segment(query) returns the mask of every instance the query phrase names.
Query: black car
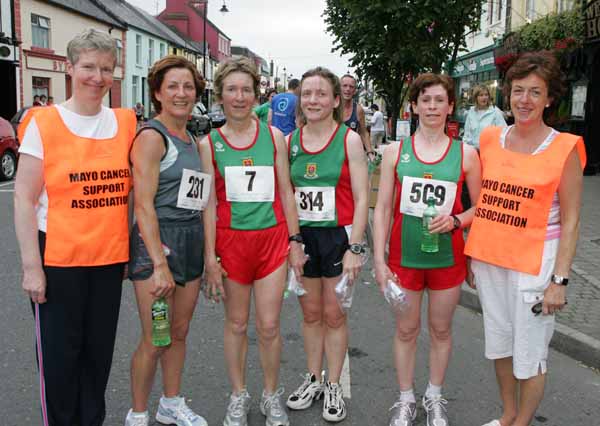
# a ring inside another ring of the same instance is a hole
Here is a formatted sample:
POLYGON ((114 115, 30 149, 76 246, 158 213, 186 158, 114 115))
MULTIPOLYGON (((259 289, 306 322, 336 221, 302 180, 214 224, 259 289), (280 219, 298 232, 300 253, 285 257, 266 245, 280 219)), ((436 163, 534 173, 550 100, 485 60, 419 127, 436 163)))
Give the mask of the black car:
POLYGON ((200 101, 194 105, 187 124, 187 128, 193 135, 198 136, 204 135, 209 133, 211 129, 211 120, 204 106, 200 101))
POLYGON ((226 118, 221 109, 220 106, 213 106, 213 107, 212 111, 208 113, 209 118, 210 117, 212 128, 218 128, 223 126, 226 122, 226 118))

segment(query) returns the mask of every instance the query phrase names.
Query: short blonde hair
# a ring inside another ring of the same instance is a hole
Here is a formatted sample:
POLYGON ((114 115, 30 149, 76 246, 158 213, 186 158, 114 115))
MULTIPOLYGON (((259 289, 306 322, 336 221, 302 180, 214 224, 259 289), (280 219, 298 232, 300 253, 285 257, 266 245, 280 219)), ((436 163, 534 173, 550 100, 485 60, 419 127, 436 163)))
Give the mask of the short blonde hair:
POLYGON ((486 92, 487 93, 489 98, 488 105, 491 104, 491 94, 489 89, 487 86, 479 84, 474 87, 472 93, 472 99, 471 99, 474 104, 477 104, 477 100, 478 96, 484 92, 486 92))
POLYGON ((115 66, 117 62, 117 48, 116 41, 107 34, 94 29, 87 29, 82 32, 69 41, 67 48, 67 59, 73 66, 78 62, 80 54, 86 51, 99 51, 109 53, 114 57, 115 66))
POLYGON ((222 101, 222 96, 224 79, 229 75, 235 72, 240 72, 248 74, 252 79, 255 98, 258 98, 260 91, 260 78, 255 63, 248 58, 240 57, 222 62, 219 66, 215 75, 214 82, 214 95, 218 101, 222 101))

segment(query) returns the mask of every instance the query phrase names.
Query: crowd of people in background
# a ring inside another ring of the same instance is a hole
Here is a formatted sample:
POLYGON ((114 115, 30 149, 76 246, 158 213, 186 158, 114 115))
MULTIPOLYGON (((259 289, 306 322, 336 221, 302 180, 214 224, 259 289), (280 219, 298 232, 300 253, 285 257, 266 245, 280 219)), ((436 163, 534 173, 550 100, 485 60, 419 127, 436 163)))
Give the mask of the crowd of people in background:
MULTIPOLYGON (((374 103, 369 135, 365 111, 355 100, 358 80, 349 74, 340 78, 324 67, 315 67, 289 82, 285 93, 268 92, 259 106, 260 79, 253 61, 241 57, 220 64, 214 79, 215 96, 227 119, 224 126, 199 139, 186 129, 187 119, 207 83, 192 63, 183 57, 168 55, 155 63, 147 76, 155 117, 138 128, 145 108, 111 109, 102 104, 112 84, 117 51, 113 38, 90 28, 73 39, 67 47, 67 71, 73 81, 72 97, 57 105, 44 95, 34 97, 36 106, 22 125, 21 157, 15 188, 15 226, 23 267, 23 288, 31 301, 35 322, 43 426, 100 426, 106 415, 105 392, 112 363, 124 274, 132 281, 142 330, 131 363, 131 410, 123 414, 126 426, 149 426, 148 400, 158 366, 162 372, 162 394, 155 417, 160 423, 184 426, 206 426, 206 420, 189 406, 182 394, 187 338, 200 291, 211 301, 224 304, 223 353, 210 354, 224 360, 231 387, 223 426, 247 426, 251 400, 247 379, 248 331, 253 301, 263 388, 258 404, 268 426, 289 426, 289 410, 306 410, 322 398, 322 417, 329 422, 342 422, 348 415, 340 378, 349 338, 348 312, 339 306, 335 289, 341 282, 352 287, 363 269, 368 221, 369 163, 385 141, 384 115, 374 103), (282 347, 280 319, 284 293, 291 276, 308 292, 299 297, 306 364, 302 383, 286 397, 279 377, 282 347), (153 341, 153 304, 159 298, 168 306, 170 342, 161 347, 153 341)), ((421 306, 427 291, 429 342, 428 382, 421 401, 429 426, 450 426, 449 403, 443 392, 452 349, 452 320, 464 281, 477 288, 482 302, 486 357, 494 361, 503 412, 484 426, 528 426, 542 400, 548 366, 548 345, 554 329, 554 314, 566 305, 565 290, 577 240, 585 151, 582 138, 554 130, 549 120, 564 90, 559 64, 550 52, 524 53, 508 71, 503 89, 515 121, 508 128, 485 87, 475 88, 462 142, 447 133, 447 122, 456 105, 454 82, 446 75, 425 73, 415 78, 409 90, 409 104, 419 123, 413 134, 383 148, 380 183, 373 221, 373 270, 382 294, 393 285, 406 296, 406 308, 396 312, 390 357, 396 370, 398 396, 390 410, 389 426, 413 426, 418 408, 414 387, 417 339, 421 328, 421 306), (436 207, 437 214, 425 222, 425 209, 436 207), (425 247, 425 234, 437 243, 425 247)))

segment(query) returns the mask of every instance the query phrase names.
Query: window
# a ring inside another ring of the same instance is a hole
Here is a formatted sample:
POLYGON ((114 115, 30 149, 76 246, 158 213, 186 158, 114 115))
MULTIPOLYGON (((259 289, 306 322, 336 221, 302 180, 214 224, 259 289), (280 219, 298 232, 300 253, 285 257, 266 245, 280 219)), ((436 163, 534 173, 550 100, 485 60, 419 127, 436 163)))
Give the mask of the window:
POLYGON ((154 62, 154 40, 150 39, 149 38, 148 51, 148 65, 150 68, 154 62))
POLYGON ((137 101, 138 103, 138 95, 139 77, 137 76, 132 76, 132 102, 133 106, 137 101))
POLYGON ((122 56, 123 48, 122 41, 119 39, 115 39, 117 51, 117 58, 116 65, 118 66, 122 66, 122 56))
POLYGON ((47 98, 50 94, 50 78, 37 77, 33 76, 32 79, 32 97, 36 95, 40 96, 44 94, 47 98))
POLYGON ((571 10, 573 7, 573 0, 559 0, 558 3, 558 11, 559 13, 562 12, 569 10, 571 10))
POLYGON ((31 14, 32 34, 32 46, 44 48, 50 48, 50 19, 35 14, 31 14))
POLYGON ((488 17, 487 15, 488 24, 491 24, 500 21, 502 18, 503 0, 488 0, 488 10, 487 8, 488 17))
POLYGON ((526 17, 529 21, 533 21, 535 18, 535 0, 526 0, 526 17))
POLYGON ((141 35, 137 34, 136 35, 136 63, 137 65, 141 65, 142 61, 141 57, 142 55, 142 39, 141 35))
POLYGON ((162 57, 166 56, 166 47, 164 43, 160 43, 159 49, 160 51, 160 58, 164 58, 162 57))

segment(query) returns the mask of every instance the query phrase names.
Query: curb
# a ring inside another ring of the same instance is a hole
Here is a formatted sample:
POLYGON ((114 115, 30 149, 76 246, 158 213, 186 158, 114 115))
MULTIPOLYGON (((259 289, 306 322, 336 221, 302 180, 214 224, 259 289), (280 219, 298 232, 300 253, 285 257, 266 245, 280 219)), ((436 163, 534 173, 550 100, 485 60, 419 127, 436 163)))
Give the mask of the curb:
MULTIPOLYGON (((550 343, 552 348, 588 366, 596 369, 600 369, 600 340, 596 339, 567 326, 556 321, 554 334, 550 343)), ((463 307, 479 313, 482 312, 480 301, 476 290, 472 289, 467 285, 463 283, 459 304, 463 307)), ((372 248, 372 216, 370 213, 367 229, 367 240, 372 248)))

